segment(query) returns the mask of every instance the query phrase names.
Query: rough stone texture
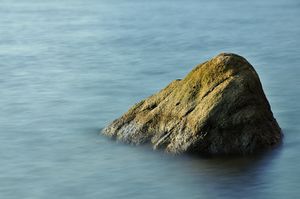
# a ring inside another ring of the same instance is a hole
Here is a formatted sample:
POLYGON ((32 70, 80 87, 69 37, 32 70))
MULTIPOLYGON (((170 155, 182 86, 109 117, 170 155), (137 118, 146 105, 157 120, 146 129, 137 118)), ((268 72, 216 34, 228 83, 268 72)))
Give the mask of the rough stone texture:
POLYGON ((133 106, 130 110, 103 130, 104 134, 110 136, 127 143, 136 144, 151 143, 154 149, 162 149, 175 154, 186 152, 193 152, 201 154, 247 154, 256 152, 273 147, 280 142, 282 138, 281 129, 274 118, 267 100, 264 93, 258 76, 253 67, 249 64, 245 58, 231 53, 222 53, 211 60, 197 66, 182 80, 176 80, 170 83, 166 88, 133 106))

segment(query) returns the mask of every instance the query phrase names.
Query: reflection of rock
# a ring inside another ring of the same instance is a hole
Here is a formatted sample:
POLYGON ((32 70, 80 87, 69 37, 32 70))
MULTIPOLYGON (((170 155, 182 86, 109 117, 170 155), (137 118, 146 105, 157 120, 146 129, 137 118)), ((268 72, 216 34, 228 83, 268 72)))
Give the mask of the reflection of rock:
POLYGON ((280 128, 274 118, 267 100, 264 93, 258 76, 253 67, 242 57, 234 54, 222 53, 211 60, 199 65, 190 72, 183 80, 176 80, 170 83, 166 88, 135 105, 126 113, 103 130, 104 134, 110 136, 127 143, 138 144, 152 142, 154 149, 161 148, 172 153, 192 152, 214 154, 242 154, 253 153, 265 149, 273 147, 281 141, 282 136, 280 128))

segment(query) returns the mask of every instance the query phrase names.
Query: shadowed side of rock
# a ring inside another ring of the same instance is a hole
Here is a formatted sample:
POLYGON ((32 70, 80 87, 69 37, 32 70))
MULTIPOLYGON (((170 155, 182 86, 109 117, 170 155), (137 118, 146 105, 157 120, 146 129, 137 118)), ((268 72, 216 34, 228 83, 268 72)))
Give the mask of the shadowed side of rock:
POLYGON ((175 154, 187 152, 214 154, 246 154, 253 153, 270 148, 280 143, 282 136, 280 128, 272 114, 270 106, 264 93, 258 76, 253 67, 243 57, 229 53, 223 53, 210 60, 195 67, 184 79, 171 82, 166 88, 135 105, 126 113, 118 119, 114 121, 102 131, 106 135, 113 137, 126 143, 137 144, 151 143, 154 149, 162 149, 175 154))

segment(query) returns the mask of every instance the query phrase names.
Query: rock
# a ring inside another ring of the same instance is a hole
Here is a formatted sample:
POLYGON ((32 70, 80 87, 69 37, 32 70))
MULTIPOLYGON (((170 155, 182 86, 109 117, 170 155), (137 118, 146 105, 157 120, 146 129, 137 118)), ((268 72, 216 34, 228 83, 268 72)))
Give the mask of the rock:
POLYGON ((113 137, 121 141, 132 144, 138 144, 151 143, 154 149, 162 149, 168 152, 177 154, 179 153, 190 152, 200 154, 249 154, 259 152, 263 150, 271 148, 281 142, 282 136, 281 130, 272 114, 270 106, 264 93, 258 76, 254 69, 245 58, 235 54, 227 53, 223 53, 195 67, 184 79, 171 82, 166 88, 133 106, 130 110, 118 119, 114 121, 102 131, 105 135, 113 137))

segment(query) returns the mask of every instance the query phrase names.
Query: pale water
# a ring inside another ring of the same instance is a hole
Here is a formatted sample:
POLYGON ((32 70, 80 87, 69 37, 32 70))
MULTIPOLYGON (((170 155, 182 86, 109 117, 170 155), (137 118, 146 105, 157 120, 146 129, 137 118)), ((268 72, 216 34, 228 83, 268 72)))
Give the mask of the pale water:
POLYGON ((203 199, 224 198, 279 198, 298 198, 300 194, 300 120, 300 0, 257 0, 245 1, 235 0, 227 1, 207 0, 203 1, 155 0, 151 1, 131 0, 110 0, 104 1, 88 0, 26 1, 0 0, 0 199, 41 199, 68 198, 72 199, 147 198, 199 198, 203 199), (184 156, 175 157, 159 152, 154 152, 148 147, 133 147, 114 142, 98 134, 102 127, 122 114, 133 104, 164 87, 172 80, 183 77, 196 65, 222 52, 234 52, 246 57, 254 66, 260 77, 273 111, 285 135, 282 147, 259 157, 237 158, 204 158, 184 156))

